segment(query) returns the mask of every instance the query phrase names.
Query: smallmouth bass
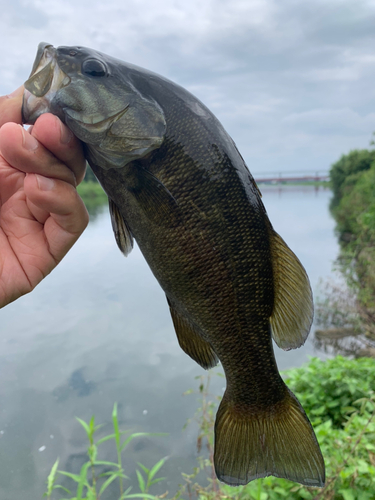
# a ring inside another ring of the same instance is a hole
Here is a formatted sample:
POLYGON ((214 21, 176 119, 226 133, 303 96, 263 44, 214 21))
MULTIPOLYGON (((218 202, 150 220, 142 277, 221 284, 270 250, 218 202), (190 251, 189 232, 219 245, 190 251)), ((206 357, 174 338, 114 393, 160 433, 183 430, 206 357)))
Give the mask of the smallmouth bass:
POLYGON ((42 113, 51 112, 58 116, 83 143, 86 158, 108 196, 113 229, 118 246, 125 256, 132 250, 134 238, 166 295, 179 344, 188 355, 204 368, 214 367, 221 360, 228 384, 216 415, 214 464, 218 479, 230 485, 245 484, 254 479, 271 475, 286 478, 308 486, 324 486, 324 462, 313 429, 301 405, 280 377, 273 352, 272 336, 280 348, 288 350, 302 346, 309 332, 313 315, 312 294, 306 273, 298 259, 272 227, 262 202, 258 188, 235 144, 212 113, 197 99, 181 87, 158 75, 90 49, 79 47, 55 47, 41 42, 29 79, 26 83, 22 110, 24 123, 33 124, 42 113))

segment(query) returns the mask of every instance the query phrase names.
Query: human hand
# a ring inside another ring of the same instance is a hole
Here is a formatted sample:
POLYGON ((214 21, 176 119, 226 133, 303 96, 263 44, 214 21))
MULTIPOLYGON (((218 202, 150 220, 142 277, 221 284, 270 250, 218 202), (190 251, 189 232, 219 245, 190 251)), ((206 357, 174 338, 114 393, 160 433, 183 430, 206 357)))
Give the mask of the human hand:
POLYGON ((22 128, 21 113, 23 86, 10 96, 0 97, 0 308, 33 290, 38 283, 55 268, 82 233, 88 223, 88 213, 75 188, 83 180, 86 164, 80 142, 58 118, 50 114, 43 114, 28 131, 22 128))

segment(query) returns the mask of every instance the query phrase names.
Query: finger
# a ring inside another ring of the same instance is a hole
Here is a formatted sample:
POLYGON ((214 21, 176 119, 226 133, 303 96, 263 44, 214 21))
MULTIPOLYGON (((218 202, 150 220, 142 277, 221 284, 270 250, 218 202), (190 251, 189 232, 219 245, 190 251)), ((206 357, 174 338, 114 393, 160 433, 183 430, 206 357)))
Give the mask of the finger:
POLYGON ((14 123, 5 123, 0 130, 0 146, 1 156, 14 168, 26 173, 37 173, 49 177, 62 180, 67 182, 74 186, 76 185, 76 179, 73 171, 69 169, 66 165, 59 160, 34 137, 25 130, 21 126, 14 123))
POLYGON ((50 254, 51 254, 57 264, 65 255, 82 233, 88 224, 89 218, 87 211, 83 202, 79 196, 75 188, 68 183, 55 179, 48 178, 38 175, 30 174, 26 176, 24 187, 26 196, 34 206, 38 207, 41 213, 44 211, 50 215, 44 222, 44 231, 50 254))
POLYGON ((23 85, 15 91, 9 95, 0 97, 0 127, 5 123, 9 122, 13 122, 21 124, 22 122, 21 110, 22 106, 22 100, 24 89, 23 85))
POLYGON ((40 116, 35 123, 32 129, 31 134, 59 159, 69 167, 74 173, 78 184, 83 180, 86 168, 86 161, 83 152, 82 144, 62 122, 59 118, 49 113, 40 116))

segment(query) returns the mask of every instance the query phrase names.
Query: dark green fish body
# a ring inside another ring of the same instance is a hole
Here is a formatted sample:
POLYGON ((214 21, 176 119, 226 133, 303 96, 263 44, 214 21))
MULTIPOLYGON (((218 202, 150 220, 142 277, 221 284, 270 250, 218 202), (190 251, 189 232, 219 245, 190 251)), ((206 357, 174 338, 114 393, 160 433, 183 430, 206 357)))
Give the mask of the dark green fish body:
POLYGON ((131 250, 134 237, 166 295, 179 342, 186 353, 205 368, 213 367, 220 359, 226 375, 227 387, 217 415, 215 427, 215 466, 218 478, 229 484, 245 484, 254 478, 275 475, 313 486, 324 485, 324 463, 312 428, 301 406, 280 377, 273 353, 272 336, 280 347, 287 349, 301 346, 308 335, 312 318, 312 299, 308 279, 301 264, 270 224, 257 187, 233 141, 210 111, 187 91, 162 77, 88 49, 77 47, 54 48, 41 43, 31 77, 27 82, 23 110, 25 121, 31 123, 43 112, 51 111, 58 115, 84 143, 86 157, 109 198, 112 222, 118 246, 126 255, 131 250))

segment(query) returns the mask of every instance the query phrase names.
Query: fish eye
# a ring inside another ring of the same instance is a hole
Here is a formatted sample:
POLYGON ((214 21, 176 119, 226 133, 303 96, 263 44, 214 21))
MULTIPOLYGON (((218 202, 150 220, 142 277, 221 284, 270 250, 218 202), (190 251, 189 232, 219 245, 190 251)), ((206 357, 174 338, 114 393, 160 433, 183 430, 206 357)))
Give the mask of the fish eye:
POLYGON ((95 77, 102 77, 106 75, 107 71, 105 66, 101 61, 92 59, 91 59, 84 61, 82 65, 82 72, 87 75, 95 77))

